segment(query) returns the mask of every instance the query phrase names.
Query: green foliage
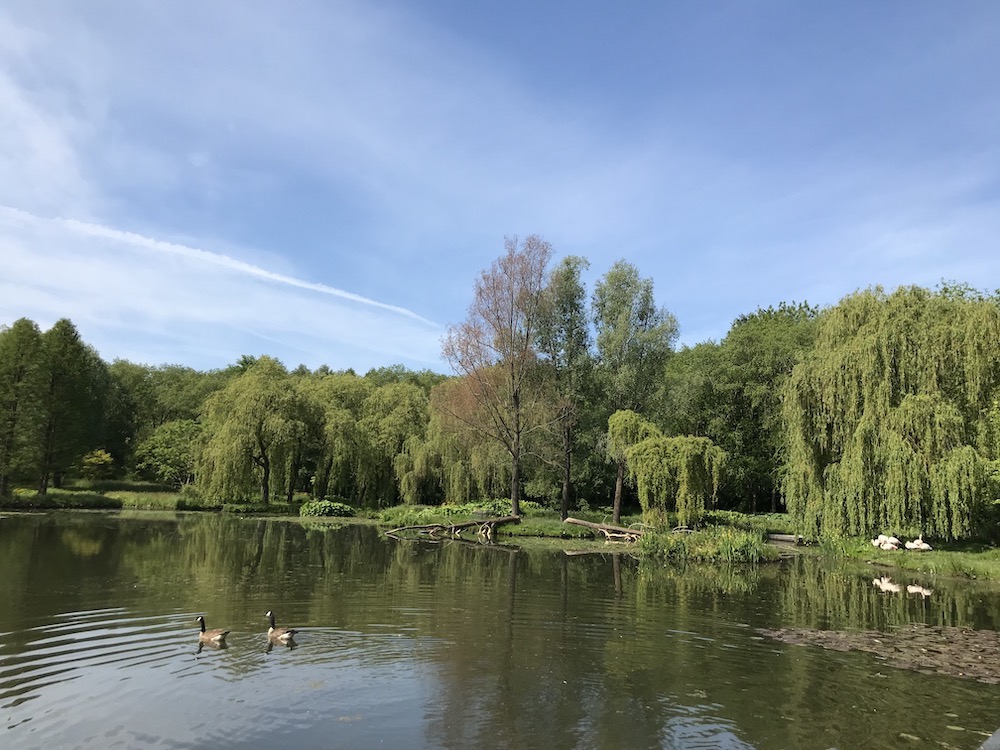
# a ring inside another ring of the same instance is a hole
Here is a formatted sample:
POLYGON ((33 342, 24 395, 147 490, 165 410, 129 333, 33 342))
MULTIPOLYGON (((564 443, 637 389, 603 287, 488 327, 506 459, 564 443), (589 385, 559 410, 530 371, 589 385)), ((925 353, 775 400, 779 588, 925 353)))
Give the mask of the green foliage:
POLYGON ((135 454, 135 466, 139 475, 153 481, 158 481, 176 488, 191 483, 194 479, 198 450, 202 436, 202 429, 200 424, 192 420, 175 420, 160 425, 137 448, 135 454))
POLYGON ((754 563, 776 558, 775 552, 766 545, 761 534, 728 527, 708 527, 703 530, 690 533, 646 533, 640 538, 639 545, 640 554, 644 557, 657 560, 672 562, 690 561, 735 563, 754 563))
POLYGON ((245 501, 257 493, 262 505, 268 505, 273 492, 272 475, 286 468, 288 457, 306 436, 315 417, 313 406, 279 362, 269 357, 261 357, 206 401, 203 423, 205 438, 197 465, 198 483, 208 496, 231 502, 245 501))
MULTIPOLYGON (((490 500, 459 504, 446 504, 438 506, 423 506, 407 505, 384 509, 379 512, 378 518, 381 522, 395 526, 441 523, 445 524, 474 519, 504 517, 510 515, 510 501, 504 497, 490 500)), ((537 503, 525 500, 522 504, 522 513, 527 517, 543 517, 553 515, 547 510, 537 503)))
POLYGON ((554 539, 577 539, 584 540, 593 539, 593 532, 584 527, 564 523, 559 517, 551 512, 544 516, 525 517, 520 523, 503 526, 498 529, 498 533, 502 536, 527 537, 540 537, 554 539))
POLYGON ((609 420, 608 439, 608 452, 613 458, 624 457, 630 480, 635 483, 646 522, 660 525, 668 512, 676 512, 680 525, 696 525, 715 497, 726 460, 725 453, 706 438, 692 437, 664 437, 654 425, 632 411, 624 410, 615 413, 609 420))
POLYGON ((849 296, 822 318, 816 348, 795 367, 784 393, 785 452, 784 490, 801 533, 811 537, 871 535, 881 530, 916 526, 929 536, 948 539, 967 538, 981 533, 987 504, 995 495, 990 463, 997 459, 991 410, 1000 390, 1000 371, 995 354, 1000 348, 1000 307, 993 301, 966 294, 935 294, 921 288, 902 288, 888 296, 878 288, 849 296))
POLYGON ((162 492, 140 491, 112 490, 103 494, 106 498, 120 502, 120 507, 129 509, 144 510, 200 510, 219 507, 217 506, 207 506, 185 494, 174 491, 162 492))
POLYGON ((617 411, 609 417, 606 448, 609 457, 616 462, 624 462, 630 449, 637 444, 649 438, 659 438, 663 436, 659 429, 652 423, 634 411, 625 409, 617 411))
POLYGON ((652 279, 641 278, 635 266, 621 259, 595 284, 593 307, 599 370, 608 392, 613 410, 630 409, 643 411, 655 391, 659 375, 678 335, 677 319, 666 309, 655 304, 652 279))
POLYGON ((303 503, 299 510, 299 515, 303 517, 351 517, 355 515, 354 509, 346 503, 326 500, 303 503))
POLYGON ((113 474, 115 470, 114 461, 110 453, 102 449, 98 449, 90 452, 83 456, 80 461, 80 474, 87 479, 97 480, 110 478, 113 474))
POLYGON ((505 253, 493 263, 491 269, 482 273, 475 286, 475 294, 464 323, 450 326, 442 342, 442 356, 461 377, 446 391, 452 398, 438 401, 452 420, 498 446, 509 456, 511 513, 519 516, 522 484, 522 464, 532 433, 539 432, 550 420, 551 399, 547 398, 547 385, 538 373, 537 339, 545 305, 544 289, 552 246, 538 236, 530 235, 519 243, 516 237, 505 237, 505 253))
POLYGON ((52 488, 44 494, 28 490, 15 490, 11 497, 4 501, 5 507, 12 508, 41 509, 114 509, 123 507, 121 501, 101 493, 82 491, 72 491, 52 488))
POLYGON ((76 328, 69 319, 60 319, 41 338, 44 373, 39 428, 36 445, 40 495, 46 493, 51 477, 58 482, 88 450, 96 447, 102 435, 102 420, 109 379, 106 366, 94 350, 82 341, 76 328))
POLYGON ((680 525, 696 525, 715 498, 726 459, 726 454, 707 438, 691 437, 654 438, 644 440, 628 449, 627 458, 630 478, 636 483, 640 501, 645 515, 655 517, 667 511, 676 511, 680 525))
POLYGON ((0 328, 0 497, 9 495, 12 481, 22 479, 34 467, 36 437, 41 418, 42 392, 45 370, 42 354, 41 333, 34 322, 22 317, 9 327, 0 328))
POLYGON ((105 493, 115 491, 145 493, 170 492, 174 489, 168 485, 152 482, 131 479, 76 479, 64 484, 65 489, 105 493))
POLYGON ((727 526, 766 535, 771 533, 786 534, 794 534, 796 529, 793 517, 785 513, 772 513, 752 514, 723 510, 714 510, 705 512, 704 520, 706 525, 727 526))

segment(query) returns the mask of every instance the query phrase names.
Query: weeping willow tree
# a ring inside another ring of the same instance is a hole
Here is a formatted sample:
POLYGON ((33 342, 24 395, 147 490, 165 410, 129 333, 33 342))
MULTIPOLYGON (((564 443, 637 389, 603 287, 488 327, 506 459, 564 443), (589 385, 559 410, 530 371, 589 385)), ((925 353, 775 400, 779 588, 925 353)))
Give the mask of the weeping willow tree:
POLYGON ((695 525, 716 496, 727 455, 708 438, 689 436, 667 437, 652 423, 630 410, 621 410, 610 416, 608 433, 608 452, 612 459, 623 456, 629 479, 635 485, 645 518, 654 521, 662 519, 668 511, 676 511, 679 525, 695 525))
POLYGON ((796 366, 785 388, 783 405, 786 457, 783 485, 789 511, 795 515, 801 533, 811 537, 873 534, 879 531, 921 531, 930 536, 949 539, 966 538, 981 532, 987 502, 993 498, 992 472, 997 455, 996 403, 1000 388, 1000 307, 996 298, 988 298, 963 287, 945 287, 935 292, 911 286, 887 295, 880 287, 853 294, 823 316, 815 349, 796 366))
POLYGON ((275 488, 271 476, 304 429, 302 397, 292 385, 288 373, 279 361, 263 356, 247 370, 206 400, 203 417, 203 443, 196 467, 197 483, 206 495, 231 502, 249 500, 257 489, 262 504, 268 504, 275 488))
POLYGON ((457 378, 451 378, 436 385, 431 389, 425 431, 408 435, 394 459, 393 466, 402 501, 406 503, 448 504, 462 504, 488 498, 497 498, 507 492, 511 479, 509 455, 502 445, 476 430, 477 418, 471 416, 479 408, 477 402, 471 398, 467 387, 457 378))

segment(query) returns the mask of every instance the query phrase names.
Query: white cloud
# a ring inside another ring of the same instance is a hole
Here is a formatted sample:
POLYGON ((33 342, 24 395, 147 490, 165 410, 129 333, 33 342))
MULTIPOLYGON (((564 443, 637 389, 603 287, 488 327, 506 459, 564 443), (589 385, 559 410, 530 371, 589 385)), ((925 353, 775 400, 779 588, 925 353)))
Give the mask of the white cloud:
POLYGON ((197 344, 209 344, 221 350, 209 360, 219 367, 261 340, 273 343, 278 349, 301 353, 299 360, 312 366, 361 367, 392 361, 439 366, 439 339, 444 329, 409 310, 324 285, 277 273, 216 253, 75 220, 47 219, 9 208, 0 208, 0 250, 3 256, 3 281, 0 290, 0 321, 28 315, 46 325, 60 317, 71 317, 82 329, 122 331, 134 339, 128 348, 141 353, 136 341, 146 339, 154 352, 181 330, 197 344), (358 358, 358 362, 344 361, 343 348, 358 358))
MULTIPOLYGON (((178 356, 219 356, 238 345, 283 345, 307 352, 336 347, 343 365, 437 358, 436 328, 426 320, 460 320, 477 274, 501 253, 503 234, 541 233, 563 253, 586 255, 594 278, 623 256, 656 281, 657 299, 678 315, 686 342, 721 336, 736 315, 792 298, 828 303, 867 284, 934 283, 943 277, 1000 287, 1000 270, 990 244, 1000 228, 993 182, 998 160, 989 143, 961 138, 951 150, 944 125, 972 111, 995 118, 995 102, 954 97, 954 113, 921 130, 921 109, 906 78, 910 61, 943 72, 935 90, 944 92, 962 64, 939 65, 941 52, 901 48, 902 39, 886 39, 893 55, 839 59, 830 69, 784 69, 776 82, 754 67, 754 47, 726 12, 697 17, 706 32, 732 26, 747 57, 737 61, 707 39, 680 50, 718 69, 656 69, 677 60, 648 48, 641 70, 617 34, 600 39, 608 70, 602 85, 621 84, 614 93, 574 78, 573 91, 555 99, 502 38, 483 44, 434 26, 419 4, 222 2, 66 3, 22 0, 0 10, 0 202, 29 214, 0 216, 1 314, 84 315, 110 352, 177 349, 178 356), (854 103, 871 106, 876 93, 901 120, 872 121, 869 111, 838 111, 854 103), (878 60, 878 87, 847 86, 878 60), (818 72, 827 92, 845 91, 843 99, 824 101, 809 77, 818 72), (645 75, 630 99, 623 69, 645 75), (933 143, 940 153, 914 155, 920 143, 933 143), (896 131, 899 144, 878 140, 896 131)), ((550 62, 573 70, 574 61, 556 38, 532 59, 551 83, 550 62)), ((689 13, 671 10, 679 40, 689 13)), ((832 37, 823 46, 851 48, 832 37)))

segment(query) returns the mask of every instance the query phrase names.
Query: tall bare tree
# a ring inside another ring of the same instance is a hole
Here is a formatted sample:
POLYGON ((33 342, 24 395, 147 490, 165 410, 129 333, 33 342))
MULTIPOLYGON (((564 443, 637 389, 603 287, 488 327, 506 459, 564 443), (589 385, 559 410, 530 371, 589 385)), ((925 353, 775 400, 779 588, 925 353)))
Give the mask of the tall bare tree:
POLYGON ((521 463, 525 448, 525 438, 538 422, 538 404, 534 377, 537 366, 536 341, 548 264, 552 254, 551 244, 532 234, 519 244, 517 237, 505 237, 505 253, 476 281, 474 298, 465 321, 450 327, 443 341, 443 355, 461 379, 478 408, 463 414, 455 414, 482 435, 503 445, 511 460, 511 496, 512 514, 520 516, 521 463))

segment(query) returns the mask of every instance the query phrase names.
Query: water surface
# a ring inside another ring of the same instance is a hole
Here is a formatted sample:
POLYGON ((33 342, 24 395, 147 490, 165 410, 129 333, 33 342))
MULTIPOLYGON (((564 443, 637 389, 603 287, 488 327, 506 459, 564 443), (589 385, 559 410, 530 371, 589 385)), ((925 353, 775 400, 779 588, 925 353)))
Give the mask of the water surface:
POLYGON ((760 633, 773 628, 887 632, 916 623, 995 631, 1000 625, 1000 594, 980 584, 899 576, 899 589, 874 585, 872 570, 827 569, 810 559, 754 568, 650 568, 616 552, 584 555, 449 543, 395 542, 367 526, 330 527, 209 514, 74 513, 4 514, 0 527, 0 747, 13 748, 785 748, 978 747, 1000 724, 1000 687, 969 679, 897 668, 876 654, 783 643, 760 633), (263 613, 273 608, 280 625, 302 628, 294 646, 269 646, 263 613), (195 617, 201 613, 210 627, 231 628, 227 649, 199 647, 195 617))

